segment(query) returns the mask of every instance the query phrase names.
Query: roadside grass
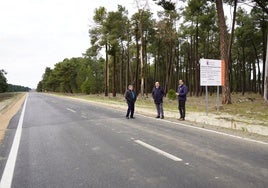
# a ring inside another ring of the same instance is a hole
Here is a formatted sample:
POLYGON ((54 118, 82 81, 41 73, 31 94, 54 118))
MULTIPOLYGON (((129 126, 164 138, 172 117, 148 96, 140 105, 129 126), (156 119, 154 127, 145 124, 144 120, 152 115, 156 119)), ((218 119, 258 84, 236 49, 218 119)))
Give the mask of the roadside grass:
MULTIPOLYGON (((232 104, 221 104, 221 95, 219 98, 219 110, 217 110, 216 99, 216 94, 210 95, 208 97, 208 113, 217 115, 226 114, 234 117, 232 118, 223 117, 219 116, 219 120, 221 118, 228 121, 240 121, 246 123, 251 123, 255 121, 264 126, 268 126, 268 103, 264 101, 262 97, 258 94, 250 93, 246 93, 244 96, 240 93, 233 93, 231 97, 232 99, 232 104)), ((115 97, 110 94, 107 98, 103 94, 95 95, 81 95, 73 95, 71 96, 87 100, 109 104, 126 105, 126 103, 123 95, 119 94, 115 97)), ((206 106, 205 95, 198 97, 192 96, 188 96, 186 105, 187 113, 196 112, 206 113, 206 106)), ((137 100, 136 105, 138 107, 151 109, 155 109, 154 103, 152 98, 149 93, 148 97, 143 97, 139 96, 137 100)), ((177 100, 169 100, 168 98, 164 98, 164 110, 177 113, 178 111, 178 104, 177 100)))
POLYGON ((233 103, 230 105, 224 105, 224 112, 238 116, 241 120, 245 121, 250 120, 254 121, 254 120, 263 122, 263 126, 268 126, 268 103, 264 101, 264 100, 260 95, 256 94, 246 94, 243 96, 240 94, 234 94, 233 96, 232 94, 232 99, 233 103))
POLYGON ((18 95, 20 93, 15 93, 12 92, 8 93, 0 93, 0 102, 5 100, 10 99, 18 95))
POLYGON ((5 112, 6 108, 7 110, 9 106, 10 107, 14 102, 15 101, 16 101, 21 97, 23 93, 19 92, 9 92, 7 93, 0 93, 0 113, 1 113, 5 112))

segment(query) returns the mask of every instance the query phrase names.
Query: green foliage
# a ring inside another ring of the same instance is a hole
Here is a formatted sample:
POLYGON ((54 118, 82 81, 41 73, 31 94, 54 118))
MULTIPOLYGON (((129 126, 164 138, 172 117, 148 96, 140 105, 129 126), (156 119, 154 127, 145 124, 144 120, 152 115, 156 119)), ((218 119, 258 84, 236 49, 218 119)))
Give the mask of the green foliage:
POLYGON ((7 80, 5 76, 6 72, 4 70, 0 70, 0 93, 6 92, 8 88, 7 80))
POLYGON ((65 59, 61 62, 57 63, 53 69, 47 67, 43 76, 43 79, 38 83, 37 90, 39 92, 45 92, 45 91, 69 93, 97 93, 102 92, 103 87, 102 86, 101 81, 103 81, 103 76, 102 72, 103 68, 103 60, 92 57, 94 50, 88 50, 84 58, 77 58, 65 59))
MULTIPOLYGON (((192 95, 202 95, 204 88, 200 87, 199 58, 216 59, 221 59, 219 27, 215 2, 203 0, 187 0, 176 9, 174 1, 170 0, 154 0, 154 2, 164 8, 163 12, 158 12, 158 19, 153 19, 153 15, 150 10, 140 9, 134 14, 129 16, 127 10, 123 7, 119 5, 116 11, 107 11, 105 7, 101 7, 95 10, 95 14, 93 18, 93 23, 89 30, 91 46, 83 55, 83 57, 67 59, 57 63, 54 68, 46 68, 44 75, 37 88, 38 91, 48 91, 74 93, 85 93, 122 92, 129 83, 133 83, 137 92, 141 91, 140 87, 143 82, 145 93, 150 92, 151 88, 147 86, 153 85, 156 80, 161 82, 171 100, 177 98, 173 91, 169 89, 177 85, 178 79, 185 78, 189 89, 192 95), (102 59, 103 51, 105 54, 102 59)), ((267 18, 260 5, 252 8, 251 13, 238 8, 234 38, 232 48, 230 68, 231 91, 241 91, 243 87, 248 91, 262 92, 260 66, 265 59, 267 28, 267 18)), ((266 0, 261 0, 262 4, 266 5, 266 0)))
POLYGON ((176 93, 174 89, 170 89, 167 94, 168 99, 173 100, 175 100, 177 97, 176 93))
POLYGON ((175 10, 176 6, 175 8, 175 3, 174 3, 169 0, 170 1, 166 0, 154 0, 152 1, 157 1, 156 4, 162 6, 165 10, 170 11, 171 11, 175 10))
POLYGON ((7 78, 6 80, 5 74, 7 74, 4 70, 0 70, 0 93, 9 92, 27 92, 31 90, 31 88, 18 85, 14 85, 10 84, 7 83, 7 78))
POLYGON ((81 86, 82 93, 89 94, 91 93, 91 85, 92 85, 90 81, 88 80, 87 80, 83 82, 81 86))
POLYGON ((36 88, 37 92, 42 92, 43 86, 43 82, 41 81, 40 80, 37 86, 37 90, 36 88))
POLYGON ((18 85, 16 85, 8 84, 8 87, 7 92, 27 92, 31 90, 31 88, 18 85))

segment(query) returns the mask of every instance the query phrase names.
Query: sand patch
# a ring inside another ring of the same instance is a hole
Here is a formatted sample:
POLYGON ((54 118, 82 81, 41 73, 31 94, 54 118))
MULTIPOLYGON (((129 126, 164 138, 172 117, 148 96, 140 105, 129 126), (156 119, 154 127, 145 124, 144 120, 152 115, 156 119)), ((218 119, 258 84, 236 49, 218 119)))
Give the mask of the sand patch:
POLYGON ((26 95, 24 92, 23 94, 19 94, 18 96, 8 100, 9 101, 4 101, 0 103, 1 107, 0 120, 0 144, 3 139, 5 134, 5 132, 6 130, 12 117, 18 112, 22 105, 26 97, 26 95))

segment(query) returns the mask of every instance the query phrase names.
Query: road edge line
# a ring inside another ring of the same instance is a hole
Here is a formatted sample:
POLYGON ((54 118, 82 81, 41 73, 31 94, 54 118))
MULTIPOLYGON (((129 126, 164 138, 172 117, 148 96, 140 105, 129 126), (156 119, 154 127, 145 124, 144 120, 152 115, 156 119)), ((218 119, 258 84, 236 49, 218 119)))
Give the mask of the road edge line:
POLYGON ((27 100, 28 98, 28 93, 25 99, 23 107, 18 124, 13 142, 8 158, 4 169, 2 177, 0 183, 0 188, 10 188, 12 183, 13 176, 16 162, 17 156, 18 151, 21 137, 23 120, 24 120, 24 116, 26 107, 27 100))

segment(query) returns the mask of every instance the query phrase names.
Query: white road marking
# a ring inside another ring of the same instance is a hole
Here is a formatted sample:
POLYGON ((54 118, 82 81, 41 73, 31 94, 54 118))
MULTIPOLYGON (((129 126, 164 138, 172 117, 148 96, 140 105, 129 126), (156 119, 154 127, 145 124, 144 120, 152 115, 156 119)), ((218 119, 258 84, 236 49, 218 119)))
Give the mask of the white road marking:
MULTIPOLYGON (((234 138, 250 142, 252 142, 260 144, 268 145, 268 142, 261 141, 252 139, 239 136, 237 136, 230 134, 221 132, 208 129, 204 128, 197 127, 189 125, 187 125, 180 123, 172 121, 165 120, 161 119, 161 121, 170 123, 182 126, 189 128, 196 129, 203 131, 217 134, 234 138)), ((69 97, 67 98, 70 99, 78 101, 81 101, 86 103, 90 103, 96 105, 104 104, 101 102, 94 102, 84 99, 80 99, 69 97)), ((148 116, 143 115, 138 113, 135 114, 138 116, 139 116, 147 118, 156 120, 155 118, 148 116)), ((120 112, 124 112, 125 114, 125 110, 117 109, 112 109, 120 112)), ((198 124, 197 121, 196 124, 198 124)))
POLYGON ((81 117, 85 119, 87 119, 87 116, 83 115, 81 117))
POLYGON ((13 142, 8 158, 6 164, 5 169, 4 169, 0 184, 0 188, 10 188, 11 186, 14 172, 15 166, 16 161, 19 147, 21 137, 23 121, 24 117, 27 100, 28 96, 27 96, 24 103, 23 107, 18 124, 13 142))
POLYGON ((72 109, 68 108, 66 108, 67 110, 72 112, 75 113, 76 113, 76 111, 72 109))
MULTIPOLYGON (((256 143, 261 144, 268 145, 268 142, 256 140, 244 137, 234 135, 222 132, 217 131, 204 128, 188 125, 172 121, 167 120, 163 120, 163 118, 161 121, 173 124, 178 125, 189 128, 194 129, 195 129, 203 131, 212 133, 216 134, 230 137, 238 139, 247 141, 256 143)), ((155 118, 139 114, 138 115, 140 116, 155 120, 156 120, 155 118)), ((196 124, 198 124, 197 122, 196 124)))
POLYGON ((167 158, 168 158, 175 161, 182 161, 182 159, 175 156, 159 149, 146 143, 139 140, 135 140, 135 142, 143 146, 148 149, 153 151, 166 157, 167 158))

